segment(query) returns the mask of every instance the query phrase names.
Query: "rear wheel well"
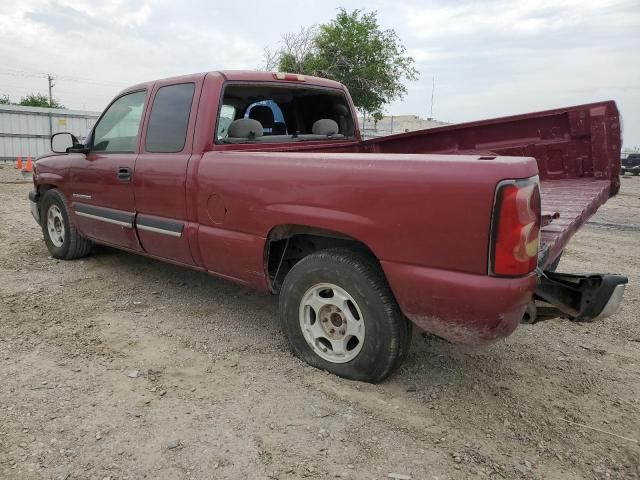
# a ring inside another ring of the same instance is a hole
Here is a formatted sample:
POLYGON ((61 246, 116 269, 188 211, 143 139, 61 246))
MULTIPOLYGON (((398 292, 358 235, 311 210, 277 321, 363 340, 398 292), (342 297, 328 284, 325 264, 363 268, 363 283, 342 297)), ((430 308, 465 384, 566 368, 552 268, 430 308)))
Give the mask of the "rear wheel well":
POLYGON ((266 265, 269 285, 272 292, 278 293, 287 274, 295 264, 307 256, 319 251, 335 248, 343 248, 364 253, 375 259, 375 255, 365 244, 354 238, 339 233, 311 227, 289 225, 276 227, 269 234, 266 245, 266 265))

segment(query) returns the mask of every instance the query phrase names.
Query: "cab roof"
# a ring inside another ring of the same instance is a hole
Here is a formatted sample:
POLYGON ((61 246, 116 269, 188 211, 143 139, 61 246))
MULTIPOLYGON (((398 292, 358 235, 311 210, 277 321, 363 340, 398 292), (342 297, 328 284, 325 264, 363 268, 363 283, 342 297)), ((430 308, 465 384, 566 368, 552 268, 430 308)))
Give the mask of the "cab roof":
POLYGON ((300 85, 315 86, 338 89, 344 88, 341 83, 331 80, 323 78, 305 75, 292 74, 277 72, 230 70, 218 71, 203 72, 184 75, 154 80, 133 85, 123 90, 123 92, 144 89, 142 88, 150 89, 157 81, 168 82, 183 82, 192 81, 210 75, 220 76, 229 81, 289 83, 296 85, 300 85))

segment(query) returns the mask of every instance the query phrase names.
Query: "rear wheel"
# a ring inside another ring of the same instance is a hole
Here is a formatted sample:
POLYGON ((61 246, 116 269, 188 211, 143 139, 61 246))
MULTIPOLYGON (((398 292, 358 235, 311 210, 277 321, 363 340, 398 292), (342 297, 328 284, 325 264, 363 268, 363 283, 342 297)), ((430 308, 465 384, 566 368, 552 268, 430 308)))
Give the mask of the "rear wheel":
POLYGON ((344 249, 331 249, 309 255, 297 263, 285 278, 280 295, 280 316, 283 328, 295 353, 311 365, 349 379, 373 382, 380 382, 402 363, 408 354, 411 340, 411 324, 402 314, 391 292, 378 263, 367 255, 344 249))
POLYGON ((67 260, 83 257, 89 254, 93 245, 91 241, 81 236, 72 222, 70 216, 68 205, 63 195, 57 189, 53 189, 47 191, 40 202, 41 224, 46 245, 52 257, 67 260))

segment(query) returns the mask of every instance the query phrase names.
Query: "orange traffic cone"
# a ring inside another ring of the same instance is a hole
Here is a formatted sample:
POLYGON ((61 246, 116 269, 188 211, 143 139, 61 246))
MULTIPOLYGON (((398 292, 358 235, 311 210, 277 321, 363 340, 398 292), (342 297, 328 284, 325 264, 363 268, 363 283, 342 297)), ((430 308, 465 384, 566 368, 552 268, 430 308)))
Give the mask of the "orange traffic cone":
POLYGON ((22 169, 22 159, 21 157, 17 157, 16 163, 15 166, 16 169, 22 169))
POLYGON ((26 164, 22 171, 25 172, 33 172, 32 159, 30 155, 29 157, 28 155, 26 164))

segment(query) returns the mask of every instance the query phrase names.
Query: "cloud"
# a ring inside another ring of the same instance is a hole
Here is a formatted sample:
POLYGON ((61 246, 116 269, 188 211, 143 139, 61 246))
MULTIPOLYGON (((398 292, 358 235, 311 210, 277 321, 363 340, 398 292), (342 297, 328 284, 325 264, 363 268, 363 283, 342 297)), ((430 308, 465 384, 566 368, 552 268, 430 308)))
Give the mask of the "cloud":
MULTIPOLYGON (((640 47, 640 6, 637 0, 482 0, 370 0, 366 8, 377 10, 379 21, 386 28, 394 28, 415 60, 422 78, 409 84, 406 99, 390 104, 388 113, 429 115, 432 77, 436 78, 434 115, 442 120, 463 121, 614 98, 624 115, 626 145, 640 145, 640 63, 637 58, 640 47)), ((0 18, 0 92, 16 98, 34 91, 46 92, 46 78, 17 72, 51 72, 59 76, 53 95, 72 108, 102 109, 121 87, 147 80, 199 71, 222 69, 250 69, 261 65, 263 47, 276 45, 282 33, 298 30, 299 26, 325 22, 334 17, 338 7, 363 8, 363 4, 354 0, 319 2, 310 0, 261 2, 257 3, 230 2, 154 0, 4 0, 0 18)))
POLYGON ((463 2, 440 2, 404 4, 397 22, 407 26, 402 37, 409 43, 411 51, 438 52, 432 56, 416 57, 422 76, 420 83, 409 88, 409 94, 403 102, 394 102, 389 110, 398 113, 416 113, 415 105, 423 105, 421 112, 429 112, 432 76, 436 78, 434 117, 450 121, 463 121, 610 99, 616 100, 625 120, 625 139, 627 145, 640 145, 640 64, 636 59, 636 52, 640 51, 640 7, 636 1, 594 1, 532 2, 517 0, 513 1, 463 2))
MULTIPOLYGON (((226 22, 211 22, 207 28, 195 28, 189 10, 170 3, 124 2, 109 0, 101 2, 61 1, 37 2, 16 2, 0 14, 0 57, 4 60, 2 66, 28 71, 52 72, 61 76, 53 92, 66 106, 101 109, 119 89, 133 83, 192 72, 229 68, 252 68, 260 63, 263 45, 257 43, 244 32, 234 32, 226 22), (87 78, 94 80, 93 84, 65 81, 64 77, 87 78)), ((44 91, 47 85, 41 80, 3 75, 0 79, 0 92, 4 92, 3 85, 11 85, 7 90, 15 98, 35 90, 44 91)))

